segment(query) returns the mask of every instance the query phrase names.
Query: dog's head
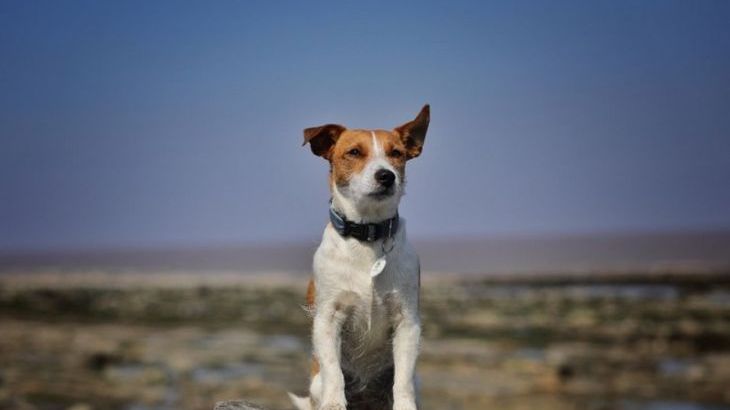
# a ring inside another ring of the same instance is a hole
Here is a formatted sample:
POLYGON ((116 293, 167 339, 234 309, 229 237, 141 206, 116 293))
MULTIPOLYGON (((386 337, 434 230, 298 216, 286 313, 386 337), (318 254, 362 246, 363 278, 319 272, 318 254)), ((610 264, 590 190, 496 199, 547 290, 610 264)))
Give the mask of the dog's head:
POLYGON ((404 191, 406 162, 420 155, 423 147, 430 117, 430 105, 425 105, 415 119, 390 131, 378 130, 348 129, 342 125, 330 124, 304 129, 304 144, 309 143, 313 153, 328 160, 330 164, 330 186, 334 200, 343 207, 350 208, 359 216, 365 219, 370 219, 397 209, 398 202, 404 191))

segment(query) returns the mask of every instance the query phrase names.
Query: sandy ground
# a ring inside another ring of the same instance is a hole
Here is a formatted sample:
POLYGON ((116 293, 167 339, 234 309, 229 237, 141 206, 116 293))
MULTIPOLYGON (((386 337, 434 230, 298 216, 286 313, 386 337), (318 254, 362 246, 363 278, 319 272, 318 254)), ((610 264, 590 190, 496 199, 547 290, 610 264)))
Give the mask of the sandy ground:
MULTIPOLYGON (((217 400, 244 398, 278 409, 288 409, 285 391, 305 392, 307 384, 309 345, 309 320, 301 306, 306 278, 274 273, 246 276, 233 272, 202 275, 139 272, 107 274, 100 272, 1 275, 0 286, 0 409, 210 409, 217 400)), ((730 287, 724 277, 626 275, 622 278, 600 280, 572 275, 570 280, 542 280, 530 277, 486 279, 437 276, 425 279, 422 294, 424 339, 419 366, 423 409, 578 409, 703 410, 730 409, 730 287)))

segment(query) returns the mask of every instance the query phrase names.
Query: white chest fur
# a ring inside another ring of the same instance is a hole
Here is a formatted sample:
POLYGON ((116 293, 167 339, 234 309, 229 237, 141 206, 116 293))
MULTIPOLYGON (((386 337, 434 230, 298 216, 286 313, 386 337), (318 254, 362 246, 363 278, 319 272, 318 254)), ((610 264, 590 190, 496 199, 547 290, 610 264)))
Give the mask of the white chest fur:
POLYGON ((398 231, 393 240, 392 249, 386 256, 386 265, 381 273, 372 278, 371 270, 376 261, 384 255, 381 242, 365 243, 352 238, 343 238, 329 224, 325 230, 322 241, 314 257, 314 275, 316 290, 316 307, 329 303, 348 291, 355 295, 352 313, 343 330, 341 366, 352 373, 364 378, 392 364, 390 341, 394 321, 405 305, 417 310, 419 279, 419 264, 417 255, 405 238, 405 220, 401 219, 398 231))

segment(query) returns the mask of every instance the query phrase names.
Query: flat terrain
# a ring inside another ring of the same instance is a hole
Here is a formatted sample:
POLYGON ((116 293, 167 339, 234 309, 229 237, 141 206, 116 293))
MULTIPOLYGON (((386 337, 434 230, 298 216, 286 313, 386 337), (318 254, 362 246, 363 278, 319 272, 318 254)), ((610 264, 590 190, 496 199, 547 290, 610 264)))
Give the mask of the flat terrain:
MULTIPOLYGON (((419 369, 424 409, 549 409, 709 410, 730 408, 730 274, 695 274, 676 272, 670 275, 634 273, 603 275, 510 276, 483 278, 426 278, 422 295, 423 344, 419 369)), ((113 273, 41 273, 0 275, 0 409, 211 409, 215 401, 242 397, 277 409, 290 409, 285 391, 306 392, 309 347, 309 320, 302 306, 306 278, 278 275, 113 273)))

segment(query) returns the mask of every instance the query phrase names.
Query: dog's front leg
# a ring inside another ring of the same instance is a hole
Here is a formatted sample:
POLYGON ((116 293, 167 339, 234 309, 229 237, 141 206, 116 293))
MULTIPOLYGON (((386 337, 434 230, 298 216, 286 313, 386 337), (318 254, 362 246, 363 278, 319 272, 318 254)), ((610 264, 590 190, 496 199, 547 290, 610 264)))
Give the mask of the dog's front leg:
POLYGON ((344 378, 340 363, 342 330, 343 324, 354 308, 357 296, 352 292, 344 292, 333 301, 320 307, 318 306, 313 325, 313 339, 314 351, 320 365, 320 372, 322 389, 319 404, 319 410, 346 410, 346 404, 344 378))
POLYGON ((413 302, 413 306, 406 306, 395 316, 393 344, 394 370, 393 399, 393 410, 416 410, 415 373, 415 367, 418 354, 420 335, 420 322, 417 311, 417 302, 413 302))

